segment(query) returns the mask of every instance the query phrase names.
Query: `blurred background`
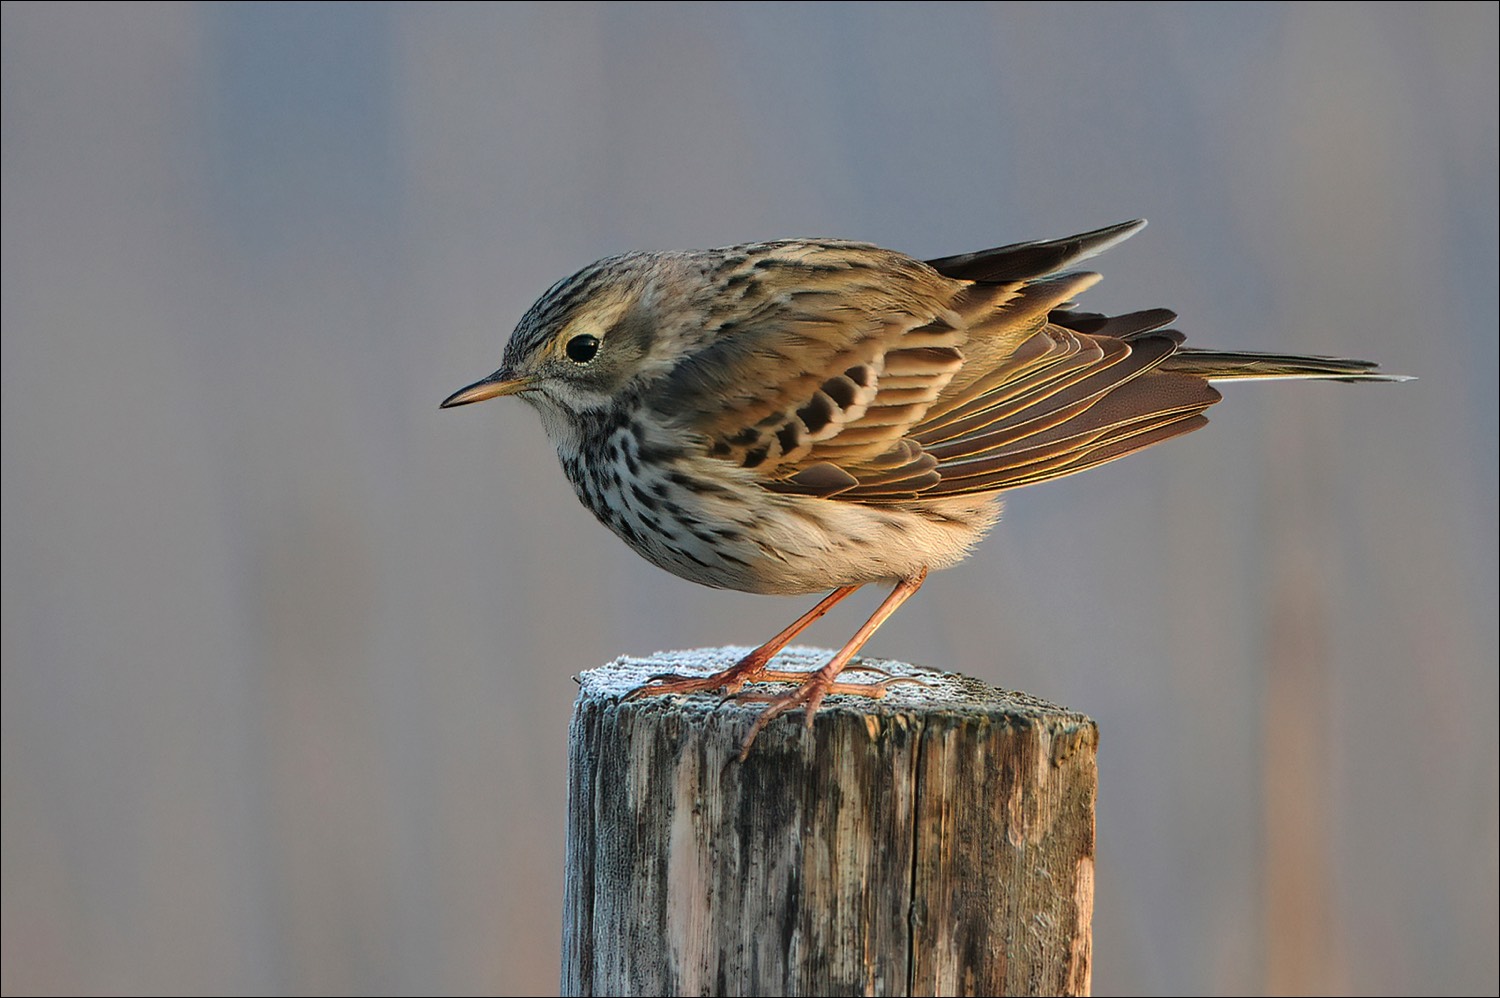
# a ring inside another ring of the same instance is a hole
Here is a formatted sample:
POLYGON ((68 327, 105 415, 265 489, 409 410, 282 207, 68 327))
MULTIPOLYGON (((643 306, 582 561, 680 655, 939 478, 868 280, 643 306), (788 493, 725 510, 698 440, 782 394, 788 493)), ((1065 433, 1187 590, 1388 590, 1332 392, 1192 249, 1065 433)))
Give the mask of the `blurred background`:
MULTIPOLYGON (((441 398, 494 369, 513 322, 550 283, 604 254, 802 235, 854 237, 929 257, 1148 217, 1152 227, 1094 263, 1107 277, 1083 299, 1089 309, 1176 308, 1193 344, 1369 357, 1417 383, 1229 385, 1206 431, 1076 478, 1014 493, 1000 528, 965 565, 936 576, 869 646, 872 653, 958 670, 1091 713, 1101 727, 1095 993, 1495 993, 1497 986, 1497 7, 1492 4, 1182 5, 4 4, 3 33, 3 987, 6 993, 533 993, 557 989, 570 675, 625 653, 763 640, 811 603, 702 590, 651 567, 575 502, 533 412, 513 401, 439 413, 441 398)), ((811 633, 836 647, 880 598, 867 592, 811 633)))

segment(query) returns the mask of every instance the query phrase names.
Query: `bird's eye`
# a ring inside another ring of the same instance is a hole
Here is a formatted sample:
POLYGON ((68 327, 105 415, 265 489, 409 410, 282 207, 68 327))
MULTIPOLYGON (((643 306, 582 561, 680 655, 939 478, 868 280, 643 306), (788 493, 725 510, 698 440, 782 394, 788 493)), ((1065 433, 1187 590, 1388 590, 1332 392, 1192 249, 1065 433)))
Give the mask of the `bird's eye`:
POLYGON ((566 345, 565 350, 568 357, 576 363, 583 364, 592 360, 597 352, 600 342, 597 337, 587 334, 583 334, 571 338, 566 345))

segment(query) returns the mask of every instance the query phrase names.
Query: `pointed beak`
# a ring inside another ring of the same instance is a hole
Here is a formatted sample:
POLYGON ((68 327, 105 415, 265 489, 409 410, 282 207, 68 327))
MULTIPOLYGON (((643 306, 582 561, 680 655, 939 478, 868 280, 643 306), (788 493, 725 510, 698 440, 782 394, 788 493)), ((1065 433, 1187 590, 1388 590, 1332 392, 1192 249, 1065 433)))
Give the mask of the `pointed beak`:
POLYGON ((503 369, 482 380, 457 391, 441 403, 440 408, 446 408, 464 405, 506 395, 512 395, 526 390, 531 383, 529 378, 509 378, 503 369))

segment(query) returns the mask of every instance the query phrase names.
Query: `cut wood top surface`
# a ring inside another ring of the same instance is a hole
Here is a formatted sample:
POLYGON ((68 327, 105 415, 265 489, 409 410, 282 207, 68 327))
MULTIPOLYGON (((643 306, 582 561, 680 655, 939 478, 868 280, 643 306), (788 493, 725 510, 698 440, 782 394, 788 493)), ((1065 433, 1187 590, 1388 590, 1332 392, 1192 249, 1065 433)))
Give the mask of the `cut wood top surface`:
MULTIPOLYGON (((1085 715, 1022 692, 1007 691, 968 676, 877 658, 859 657, 840 678, 841 682, 876 684, 882 678, 877 674, 860 670, 860 666, 876 667, 892 677, 914 679, 921 683, 893 682, 883 698, 830 695, 819 712, 848 711, 861 714, 906 714, 935 712, 1000 715, 1093 724, 1085 715)), ((725 646, 690 650, 660 652, 647 656, 623 656, 604 666, 581 673, 576 677, 582 699, 618 700, 659 674, 708 675, 729 665, 750 651, 750 647, 725 646)), ((630 703, 639 710, 660 709, 665 705, 676 711, 711 713, 737 711, 753 717, 764 705, 756 703, 739 703, 724 695, 697 694, 641 698, 630 703)), ((794 646, 778 654, 771 667, 787 671, 815 671, 833 654, 831 650, 794 646)), ((757 684, 753 688, 773 688, 775 684, 757 684)))

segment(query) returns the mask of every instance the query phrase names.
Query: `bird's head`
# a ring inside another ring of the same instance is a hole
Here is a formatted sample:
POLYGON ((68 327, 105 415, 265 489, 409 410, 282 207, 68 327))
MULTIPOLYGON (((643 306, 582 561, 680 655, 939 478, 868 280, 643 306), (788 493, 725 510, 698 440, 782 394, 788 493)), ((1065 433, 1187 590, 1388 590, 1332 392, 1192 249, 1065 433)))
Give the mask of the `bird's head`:
POLYGON ((693 266, 686 254, 635 253, 604 259, 555 284, 521 317, 504 350, 502 366, 491 375, 454 393, 441 404, 444 409, 506 395, 518 395, 540 412, 550 437, 561 440, 584 415, 610 407, 666 372, 679 357, 702 282, 701 268, 693 266))

